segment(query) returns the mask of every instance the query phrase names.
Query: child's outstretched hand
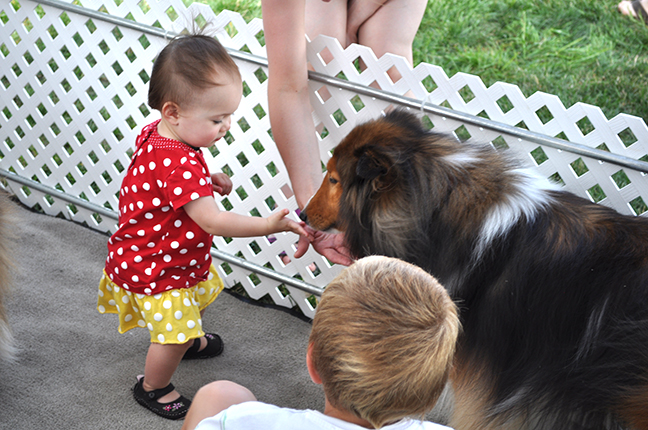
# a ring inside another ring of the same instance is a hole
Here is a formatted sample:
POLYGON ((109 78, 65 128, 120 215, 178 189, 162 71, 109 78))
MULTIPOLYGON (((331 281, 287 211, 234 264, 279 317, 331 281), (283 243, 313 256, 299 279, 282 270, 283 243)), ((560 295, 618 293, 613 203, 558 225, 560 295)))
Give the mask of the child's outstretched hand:
POLYGON ((309 235, 305 229, 298 223, 285 217, 289 214, 289 209, 281 209, 272 214, 266 218, 270 231, 279 232, 284 231, 288 231, 301 235, 299 236, 309 237, 309 235))
POLYGON ((231 179, 225 173, 219 172, 220 173, 215 173, 211 175, 213 191, 218 193, 221 195, 228 195, 232 191, 233 185, 231 179))

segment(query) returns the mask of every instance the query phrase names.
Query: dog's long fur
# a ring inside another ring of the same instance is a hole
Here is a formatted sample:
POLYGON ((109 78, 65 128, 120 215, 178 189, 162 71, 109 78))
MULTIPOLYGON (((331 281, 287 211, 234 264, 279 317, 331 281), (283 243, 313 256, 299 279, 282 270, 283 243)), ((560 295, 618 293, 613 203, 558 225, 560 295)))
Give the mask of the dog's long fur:
POLYGON ((564 191, 524 169, 519 164, 491 146, 463 143, 425 130, 416 116, 397 110, 380 119, 356 127, 335 149, 322 185, 304 212, 310 226, 322 230, 333 228, 343 231, 349 248, 358 257, 376 253, 399 258, 423 267, 441 281, 460 306, 464 332, 459 342, 453 384, 456 399, 451 425, 458 429, 648 429, 648 218, 627 216, 564 191))

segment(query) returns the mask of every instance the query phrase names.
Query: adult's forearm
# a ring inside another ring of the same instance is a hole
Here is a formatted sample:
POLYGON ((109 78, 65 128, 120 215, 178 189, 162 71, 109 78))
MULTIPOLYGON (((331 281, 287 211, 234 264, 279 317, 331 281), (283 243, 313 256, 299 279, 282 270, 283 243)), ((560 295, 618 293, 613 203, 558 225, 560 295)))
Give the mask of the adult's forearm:
POLYGON ((278 149, 286 166, 299 207, 303 208, 319 186, 322 177, 318 143, 311 114, 312 109, 309 98, 304 17, 305 9, 304 0, 262 0, 262 8, 269 69, 268 92, 269 113, 273 136, 278 149))
POLYGON ((318 188, 322 179, 321 164, 317 139, 313 122, 307 87, 300 91, 294 91, 290 89, 273 89, 269 85, 269 111, 273 137, 289 175, 294 193, 299 207, 303 208, 318 188))

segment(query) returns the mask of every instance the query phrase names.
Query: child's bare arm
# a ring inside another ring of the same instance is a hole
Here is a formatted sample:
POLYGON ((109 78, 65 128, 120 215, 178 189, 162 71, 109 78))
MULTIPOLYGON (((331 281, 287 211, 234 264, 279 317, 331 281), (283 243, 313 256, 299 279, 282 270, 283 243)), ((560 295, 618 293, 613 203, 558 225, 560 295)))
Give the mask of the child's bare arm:
POLYGON ((244 237, 263 236, 284 231, 290 231, 303 236, 309 236, 300 224, 287 218, 288 209, 279 210, 266 218, 247 216, 231 212, 221 211, 212 197, 205 196, 188 203, 183 206, 188 215, 205 231, 213 235, 228 237, 244 237))

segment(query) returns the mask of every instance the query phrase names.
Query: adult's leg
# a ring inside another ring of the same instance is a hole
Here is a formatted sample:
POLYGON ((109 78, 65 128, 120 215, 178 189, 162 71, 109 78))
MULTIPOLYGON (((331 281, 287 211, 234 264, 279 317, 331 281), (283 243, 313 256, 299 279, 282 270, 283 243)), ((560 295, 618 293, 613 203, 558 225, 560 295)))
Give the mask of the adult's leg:
MULTIPOLYGON (((412 43, 420 25, 427 4, 427 0, 388 0, 359 27, 358 35, 359 43, 371 47, 378 58, 387 52, 405 57, 412 65, 412 43)), ((368 0, 355 0, 359 2, 368 0)), ((353 21, 350 16, 349 21, 353 21)))
POLYGON ((340 42, 343 47, 347 47, 346 38, 347 14, 347 0, 332 0, 327 2, 322 0, 306 0, 305 5, 305 31, 311 41, 320 34, 336 38, 340 42))
POLYGON ((256 398, 252 392, 246 388, 233 382, 227 381, 215 381, 200 388, 193 399, 189 410, 185 418, 182 430, 193 430, 198 424, 202 420, 213 416, 233 405, 249 401, 255 401, 256 398))

